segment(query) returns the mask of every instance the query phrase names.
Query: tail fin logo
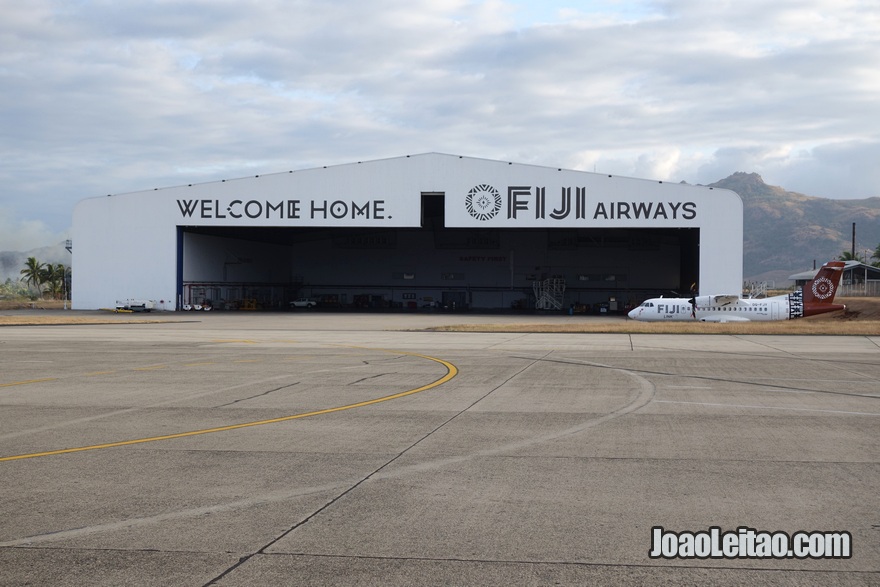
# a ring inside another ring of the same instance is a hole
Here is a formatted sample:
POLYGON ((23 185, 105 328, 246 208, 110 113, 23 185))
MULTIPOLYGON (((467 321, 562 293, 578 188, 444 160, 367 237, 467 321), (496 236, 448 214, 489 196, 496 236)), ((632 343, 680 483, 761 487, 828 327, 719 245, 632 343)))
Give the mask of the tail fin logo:
POLYGON ((834 292, 834 283, 828 278, 823 276, 816 279, 812 284, 812 292, 817 299, 824 300, 833 296, 834 292))

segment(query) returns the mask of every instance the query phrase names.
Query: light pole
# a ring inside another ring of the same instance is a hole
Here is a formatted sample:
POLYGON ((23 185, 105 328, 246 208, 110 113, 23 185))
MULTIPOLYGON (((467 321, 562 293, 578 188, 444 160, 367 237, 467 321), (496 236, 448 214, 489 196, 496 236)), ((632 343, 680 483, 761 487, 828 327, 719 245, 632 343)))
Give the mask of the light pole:
MULTIPOLYGON (((73 271, 69 267, 64 271, 63 280, 63 290, 64 306, 64 310, 68 310, 68 297, 70 293, 70 288, 68 282, 68 274, 73 271)), ((68 238, 65 242, 65 248, 72 256, 72 240, 68 238)))

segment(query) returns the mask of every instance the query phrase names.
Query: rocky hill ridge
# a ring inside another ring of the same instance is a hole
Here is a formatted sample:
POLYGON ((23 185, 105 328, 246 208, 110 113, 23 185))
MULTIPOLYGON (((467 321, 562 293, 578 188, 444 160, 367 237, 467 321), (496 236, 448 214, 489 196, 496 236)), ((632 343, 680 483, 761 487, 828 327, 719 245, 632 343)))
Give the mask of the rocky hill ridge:
POLYGON ((740 195, 744 204, 744 276, 748 279, 784 279, 790 274, 812 268, 814 261, 818 264, 837 258, 843 251, 850 251, 852 240, 852 225, 856 222, 856 254, 861 257, 866 251, 869 258, 880 241, 880 197, 864 199, 839 200, 810 196, 766 184, 758 173, 738 172, 709 186, 733 190, 740 195))

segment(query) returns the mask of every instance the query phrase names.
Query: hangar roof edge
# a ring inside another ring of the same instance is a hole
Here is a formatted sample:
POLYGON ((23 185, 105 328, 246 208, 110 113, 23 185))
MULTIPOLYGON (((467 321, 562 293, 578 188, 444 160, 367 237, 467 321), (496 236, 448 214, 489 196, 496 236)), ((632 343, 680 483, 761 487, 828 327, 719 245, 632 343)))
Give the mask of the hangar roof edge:
POLYGON ((735 191, 725 188, 718 188, 696 184, 658 180, 594 172, 582 170, 527 163, 521 163, 510 161, 435 152, 427 152, 415 154, 398 156, 319 166, 279 172, 274 172, 223 179, 212 180, 188 184, 169 185, 148 189, 114 193, 84 198, 82 201, 108 197, 132 195, 178 188, 246 180, 272 176, 277 176, 312 171, 320 169, 331 169, 391 161, 431 157, 454 159, 466 159, 472 161, 482 161, 487 163, 513 165, 520 167, 532 167, 540 169, 579 173, 653 183, 687 187, 735 194, 741 203, 741 197, 735 191))

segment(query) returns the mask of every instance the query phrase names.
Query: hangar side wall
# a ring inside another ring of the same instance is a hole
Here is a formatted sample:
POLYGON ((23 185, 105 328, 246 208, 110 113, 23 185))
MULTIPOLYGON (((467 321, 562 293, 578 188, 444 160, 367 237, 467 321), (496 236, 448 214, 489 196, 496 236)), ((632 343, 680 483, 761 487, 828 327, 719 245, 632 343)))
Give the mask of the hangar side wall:
POLYGON ((105 197, 86 200, 79 203, 74 210, 72 231, 73 251, 73 270, 72 305, 74 309, 89 309, 112 308, 117 300, 129 298, 147 299, 162 302, 165 309, 175 309, 177 266, 176 227, 159 208, 146 198, 136 200, 105 197))
POLYGON ((736 195, 739 206, 738 213, 733 206, 728 214, 729 219, 714 223, 707 229, 702 229, 699 247, 700 263, 700 292, 708 294, 719 293, 738 295, 742 293, 743 285, 742 271, 743 243, 742 203, 736 195))

